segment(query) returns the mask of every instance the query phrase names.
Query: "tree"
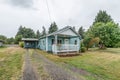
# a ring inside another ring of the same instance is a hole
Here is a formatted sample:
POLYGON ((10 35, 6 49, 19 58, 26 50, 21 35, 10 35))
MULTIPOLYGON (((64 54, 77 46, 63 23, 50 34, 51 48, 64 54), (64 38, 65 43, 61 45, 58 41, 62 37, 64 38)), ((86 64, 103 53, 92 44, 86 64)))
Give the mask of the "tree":
POLYGON ((33 30, 30 28, 28 28, 20 26, 17 33, 15 37, 16 41, 17 44, 21 39, 22 38, 35 38, 35 34, 33 30))
POLYGON ((76 30, 75 25, 74 27, 73 25, 73 30, 77 31, 76 30))
POLYGON ((43 28, 42 35, 43 36, 47 35, 46 34, 46 30, 44 26, 41 28, 43 28))
POLYGON ((52 22, 54 23, 50 23, 52 24, 50 25, 48 33, 52 33, 58 30, 58 28, 55 22, 52 22))
POLYGON ((35 35, 34 31, 30 28, 28 28, 20 26, 16 35, 17 36, 18 35, 22 35, 22 37, 27 38, 34 38, 35 36, 35 35))
POLYGON ((100 10, 97 14, 96 18, 95 16, 95 21, 92 23, 94 24, 98 22, 102 22, 105 23, 109 22, 113 22, 113 21, 110 15, 108 15, 106 11, 104 11, 100 10))
POLYGON ((22 35, 18 35, 16 36, 15 37, 15 44, 16 44, 20 43, 18 42, 21 41, 22 37, 22 35))
POLYGON ((6 36, 2 35, 0 35, 0 40, 6 40, 8 38, 6 36))
POLYGON ((36 38, 40 38, 41 35, 38 29, 36 33, 36 38))
POLYGON ((87 51, 90 46, 91 45, 89 45, 92 38, 90 37, 86 37, 86 39, 85 37, 83 41, 85 48, 86 46, 87 51))
POLYGON ((78 34, 81 35, 82 38, 84 38, 85 28, 84 30, 82 26, 81 26, 78 31, 78 34))
POLYGON ((99 47, 101 48, 110 47, 114 47, 120 40, 120 34, 119 36, 120 32, 119 29, 120 31, 119 25, 113 22, 104 23, 102 22, 97 22, 99 23, 95 23, 91 28, 90 26, 89 33, 90 34, 94 35, 93 36, 93 38, 98 37, 100 38, 99 46, 100 45, 99 47))
POLYGON ((6 42, 7 44, 7 37, 3 35, 0 35, 0 40, 3 40, 5 44, 6 42))
POLYGON ((7 38, 7 44, 14 44, 15 42, 15 40, 12 36, 11 38, 7 38))

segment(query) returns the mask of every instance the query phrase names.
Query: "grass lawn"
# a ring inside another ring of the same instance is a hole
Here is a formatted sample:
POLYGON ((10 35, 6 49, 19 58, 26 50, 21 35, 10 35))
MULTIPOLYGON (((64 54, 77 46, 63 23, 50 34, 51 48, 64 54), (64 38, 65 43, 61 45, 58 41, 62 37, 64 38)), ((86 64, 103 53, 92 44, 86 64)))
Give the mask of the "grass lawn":
POLYGON ((18 80, 20 78, 21 72, 23 61, 23 53, 25 53, 25 50, 21 48, 10 47, 8 48, 0 48, 0 80, 18 80))
POLYGON ((62 63, 61 62, 68 64, 72 66, 74 66, 80 69, 82 69, 88 72, 94 76, 86 76, 86 79, 89 80, 120 80, 120 48, 109 48, 105 50, 92 50, 88 51, 81 56, 67 57, 60 57, 53 55, 45 53, 47 52, 39 51, 38 49, 38 52, 42 54, 48 58, 58 63, 62 63))

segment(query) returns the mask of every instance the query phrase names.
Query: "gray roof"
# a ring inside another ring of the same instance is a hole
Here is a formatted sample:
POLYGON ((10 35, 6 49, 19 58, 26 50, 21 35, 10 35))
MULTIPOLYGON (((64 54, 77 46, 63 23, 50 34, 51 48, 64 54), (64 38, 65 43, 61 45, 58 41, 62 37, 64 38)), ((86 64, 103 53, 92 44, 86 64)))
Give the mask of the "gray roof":
POLYGON ((39 37, 42 38, 48 36, 55 35, 67 30, 70 29, 77 35, 80 37, 81 37, 72 27, 68 26, 65 27, 59 30, 52 33, 48 34, 45 36, 39 37))
POLYGON ((38 39, 34 38, 22 38, 22 41, 38 41, 38 39))

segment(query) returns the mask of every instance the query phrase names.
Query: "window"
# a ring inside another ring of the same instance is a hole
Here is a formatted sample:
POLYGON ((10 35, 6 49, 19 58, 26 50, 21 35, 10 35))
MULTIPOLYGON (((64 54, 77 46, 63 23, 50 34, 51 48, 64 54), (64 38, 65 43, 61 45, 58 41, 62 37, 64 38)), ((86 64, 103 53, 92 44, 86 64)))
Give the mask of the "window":
POLYGON ((76 39, 74 44, 77 45, 77 41, 76 39))
POLYGON ((58 40, 58 44, 62 44, 62 40, 58 40))

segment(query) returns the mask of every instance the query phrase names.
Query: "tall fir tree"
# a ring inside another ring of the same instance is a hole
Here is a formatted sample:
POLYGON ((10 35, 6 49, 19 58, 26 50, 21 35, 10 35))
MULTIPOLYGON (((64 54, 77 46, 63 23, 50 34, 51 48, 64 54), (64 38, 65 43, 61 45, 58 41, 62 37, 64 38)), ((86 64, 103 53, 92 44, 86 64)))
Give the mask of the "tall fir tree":
POLYGON ((102 23, 112 22, 113 20, 110 15, 108 15, 106 11, 104 11, 100 10, 97 14, 96 18, 95 16, 95 21, 92 23, 94 24, 98 22, 104 22, 102 23))
POLYGON ((58 30, 58 28, 55 22, 52 22, 54 23, 50 23, 52 24, 50 25, 48 33, 52 33, 58 30))
POLYGON ((73 25, 73 30, 77 31, 76 30, 75 25, 74 27, 73 25))
POLYGON ((42 35, 43 36, 47 35, 46 34, 46 30, 44 26, 41 28, 43 28, 42 35))
POLYGON ((85 28, 84 30, 82 26, 81 26, 78 31, 78 34, 81 35, 82 39, 84 38, 85 28))
POLYGON ((38 29, 36 33, 36 38, 40 38, 41 35, 38 29))

